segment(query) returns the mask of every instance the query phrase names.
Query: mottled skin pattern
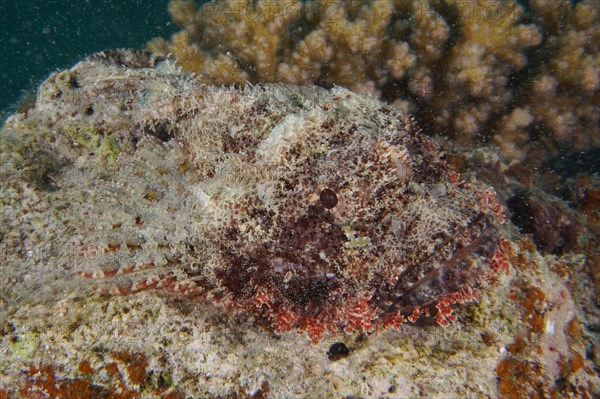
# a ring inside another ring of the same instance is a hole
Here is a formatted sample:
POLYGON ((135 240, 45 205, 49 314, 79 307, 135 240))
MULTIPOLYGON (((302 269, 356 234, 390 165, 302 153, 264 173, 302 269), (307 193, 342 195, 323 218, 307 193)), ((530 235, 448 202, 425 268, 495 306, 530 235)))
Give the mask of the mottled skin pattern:
POLYGON ((99 156, 101 150, 72 147, 82 173, 76 183, 89 198, 80 229, 82 250, 80 276, 97 279, 95 290, 104 293, 127 293, 155 287, 224 304, 230 309, 252 312, 279 333, 293 328, 306 331, 315 343, 328 331, 371 331, 376 328, 398 327, 407 318, 413 322, 422 313, 434 316, 443 325, 454 319, 449 304, 471 300, 482 279, 492 268, 499 237, 494 225, 498 206, 490 198, 448 171, 436 147, 419 132, 411 118, 380 102, 342 89, 269 85, 240 89, 203 86, 176 68, 172 61, 153 58, 146 53, 121 51, 100 54, 48 79, 37 106, 55 108, 58 140, 66 140, 71 125, 84 126, 115 143, 115 157, 99 156))

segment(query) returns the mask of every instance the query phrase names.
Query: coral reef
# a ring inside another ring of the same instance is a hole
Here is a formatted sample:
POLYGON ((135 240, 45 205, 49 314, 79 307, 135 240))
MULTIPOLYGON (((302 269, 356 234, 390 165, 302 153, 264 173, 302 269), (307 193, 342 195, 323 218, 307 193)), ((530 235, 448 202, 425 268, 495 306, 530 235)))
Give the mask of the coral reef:
POLYGON ((498 126, 498 131, 493 140, 500 145, 502 151, 507 157, 522 160, 529 154, 537 155, 542 152, 554 154, 560 151, 584 150, 600 144, 600 43, 600 5, 594 1, 579 2, 573 7, 569 1, 555 1, 533 0, 531 4, 538 26, 542 27, 545 36, 543 46, 538 50, 536 74, 530 77, 523 88, 529 95, 517 96, 518 106, 504 116, 498 126))
POLYGON ((598 126, 600 50, 598 36, 600 31, 599 4, 593 0, 579 2, 534 0, 525 2, 495 0, 349 1, 320 0, 283 2, 224 0, 197 5, 192 0, 172 0, 168 8, 173 20, 183 28, 169 40, 155 39, 147 47, 153 51, 174 54, 184 68, 197 73, 201 81, 219 83, 273 82, 337 84, 359 93, 371 93, 405 110, 413 111, 420 125, 433 134, 442 134, 466 144, 488 139, 497 143, 505 157, 540 165, 549 153, 568 152, 600 144, 600 131, 598 126))
POLYGON ((412 118, 388 105, 338 88, 327 90, 310 86, 258 85, 242 89, 207 87, 181 71, 171 59, 138 51, 107 51, 51 76, 38 90, 35 105, 10 117, 0 131, 0 288, 0 397, 209 397, 469 397, 591 397, 598 394, 597 300, 599 275, 597 246, 599 185, 596 178, 577 174, 554 186, 553 195, 530 189, 532 182, 545 182, 533 168, 524 174, 522 164, 507 165, 489 148, 466 150, 449 141, 421 137, 412 118), (562 236, 557 237, 547 224, 528 231, 527 217, 548 218, 554 224, 565 213, 562 236), (135 295, 96 295, 89 288, 94 283, 100 293, 127 293, 139 290, 135 295), (504 224, 503 202, 514 211, 504 224), (451 307, 475 298, 455 313, 451 307), (566 214, 566 198, 573 206, 566 214))

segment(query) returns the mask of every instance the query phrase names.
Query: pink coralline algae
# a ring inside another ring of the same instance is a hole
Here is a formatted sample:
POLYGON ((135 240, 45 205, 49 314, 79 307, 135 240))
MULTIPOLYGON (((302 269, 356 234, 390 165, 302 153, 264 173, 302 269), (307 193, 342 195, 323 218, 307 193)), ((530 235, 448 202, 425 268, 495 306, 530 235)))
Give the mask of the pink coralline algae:
POLYGON ((216 303, 232 311, 250 312, 277 334, 292 330, 305 331, 315 344, 328 333, 369 332, 392 328, 427 315, 444 327, 456 318, 452 305, 472 300, 498 273, 508 268, 505 252, 510 248, 496 228, 503 220, 503 209, 492 190, 483 190, 476 181, 465 182, 447 167, 437 146, 420 134, 411 117, 372 98, 337 87, 327 90, 313 86, 259 85, 242 89, 204 85, 182 71, 170 60, 140 52, 116 51, 102 53, 52 76, 43 86, 36 104, 53 116, 57 143, 64 142, 81 173, 75 179, 86 202, 78 228, 81 245, 78 274, 95 282, 94 289, 103 294, 129 294, 140 290, 157 289, 216 303))

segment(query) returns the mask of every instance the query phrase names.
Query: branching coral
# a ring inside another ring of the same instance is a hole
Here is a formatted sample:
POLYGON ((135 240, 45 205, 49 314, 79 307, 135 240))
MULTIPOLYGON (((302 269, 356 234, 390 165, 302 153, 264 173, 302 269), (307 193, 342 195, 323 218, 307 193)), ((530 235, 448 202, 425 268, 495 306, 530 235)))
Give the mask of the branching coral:
POLYGON ((494 139, 501 147, 504 154, 512 158, 523 159, 530 153, 550 150, 554 153, 558 150, 582 150, 600 144, 599 116, 600 112, 600 9, 597 2, 583 1, 571 8, 568 1, 554 1, 534 0, 531 5, 536 11, 536 18, 540 25, 545 28, 546 36, 544 41, 543 56, 546 61, 539 69, 539 73, 527 82, 527 95, 521 96, 518 107, 510 114, 503 118, 494 139), (529 140, 540 136, 540 142, 536 143, 529 140))
POLYGON ((391 79, 400 79, 416 59, 406 42, 396 40, 386 33, 396 11, 392 1, 361 2, 323 1, 302 3, 298 1, 271 2, 265 1, 254 2, 230 0, 206 4, 198 10, 191 1, 177 0, 170 3, 169 9, 175 21, 183 27, 183 31, 176 34, 169 43, 159 38, 150 43, 149 48, 154 51, 171 52, 177 55, 185 68, 201 74, 201 80, 220 83, 269 82, 308 83, 315 82, 340 84, 359 92, 373 92, 380 94, 382 86, 391 79))
POLYGON ((258 1, 219 0, 198 7, 191 0, 172 0, 169 9, 174 21, 183 28, 169 40, 156 39, 149 43, 150 50, 175 54, 184 68, 196 72, 202 81, 220 83, 270 82, 338 84, 360 93, 371 93, 405 110, 414 111, 421 124, 431 133, 452 137, 465 144, 493 138, 507 158, 540 162, 544 157, 531 142, 536 141, 546 149, 555 149, 559 143, 567 150, 598 144, 598 42, 599 29, 598 6, 593 0, 583 1, 574 6, 567 0, 559 2, 538 0, 523 3, 512 0, 430 0, 416 1, 398 0, 350 1, 328 0, 270 2, 258 1), (542 42, 544 50, 530 54, 542 42))
POLYGON ((457 138, 464 142, 470 142, 482 129, 490 119, 493 113, 497 112, 510 101, 512 96, 508 84, 510 73, 526 64, 526 59, 522 53, 523 49, 539 44, 541 36, 533 25, 515 25, 521 15, 523 10, 514 2, 486 1, 481 0, 476 2, 452 1, 458 10, 459 17, 458 30, 459 38, 443 61, 445 62, 443 83, 446 87, 441 86, 437 88, 437 95, 432 104, 438 115, 434 119, 437 124, 445 129, 457 133, 457 138))

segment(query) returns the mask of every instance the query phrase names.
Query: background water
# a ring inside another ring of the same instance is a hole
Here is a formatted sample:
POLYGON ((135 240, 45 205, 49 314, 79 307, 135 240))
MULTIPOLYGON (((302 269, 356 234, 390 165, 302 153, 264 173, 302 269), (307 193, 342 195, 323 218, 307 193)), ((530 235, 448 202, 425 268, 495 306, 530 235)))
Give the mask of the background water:
POLYGON ((108 0, 104 1, 78 0, 58 0, 38 1, 0 0, 0 115, 3 119, 11 113, 11 109, 52 72, 57 69, 67 68, 85 56, 101 50, 121 47, 132 48, 143 48, 148 40, 157 36, 168 37, 178 29, 170 20, 167 10, 168 0, 108 0))

